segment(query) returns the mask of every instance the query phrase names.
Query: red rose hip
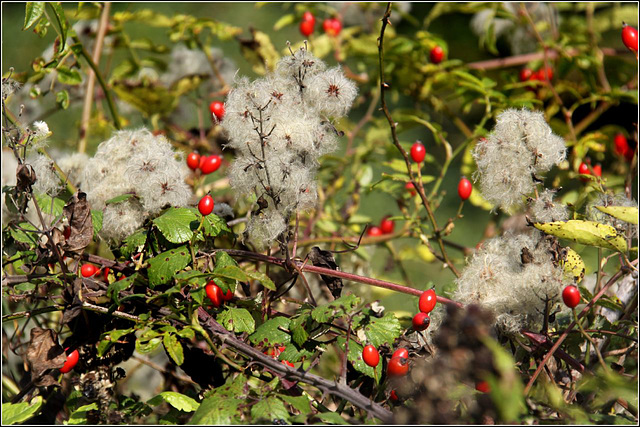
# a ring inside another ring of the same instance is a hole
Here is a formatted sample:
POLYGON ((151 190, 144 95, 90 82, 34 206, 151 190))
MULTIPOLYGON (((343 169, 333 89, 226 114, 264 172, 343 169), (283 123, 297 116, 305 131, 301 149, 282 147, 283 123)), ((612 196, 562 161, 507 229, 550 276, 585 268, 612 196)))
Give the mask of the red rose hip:
POLYGON ((83 264, 81 268, 81 275, 84 277, 90 277, 94 275, 98 272, 98 268, 95 265, 91 264, 83 264))
POLYGON ((213 199, 210 195, 206 194, 199 202, 198 205, 198 209, 201 214, 201 215, 206 216, 212 213, 212 212, 214 208, 214 203, 213 199))
POLYGON ((420 142, 415 142, 411 148, 411 156, 415 163, 420 163, 424 160, 426 153, 426 151, 424 145, 420 142))
POLYGON ((430 289, 424 292, 423 292, 419 299, 419 307, 420 311, 427 314, 431 312, 434 308, 436 304, 437 300, 436 294, 433 289, 430 289))
POLYGON ((409 370, 409 364, 407 358, 399 357, 392 357, 387 367, 387 372, 389 376, 403 376, 407 374, 409 370))
POLYGON ((224 300, 222 291, 218 285, 213 281, 209 281, 205 287, 205 291, 208 297, 216 308, 220 307, 222 305, 224 300))
POLYGON ((371 237, 377 237, 382 235, 383 233, 380 227, 374 226, 373 226, 369 228, 367 232, 367 235, 371 237))
POLYGON ((458 185, 458 194, 461 200, 463 201, 467 200, 470 196, 473 188, 471 183, 466 177, 462 177, 459 182, 458 185))
MULTIPOLYGON (((67 373, 73 369, 78 362, 79 360, 79 353, 77 349, 67 355, 67 359, 62 367, 59 369, 61 373, 67 373)), ((66 347, 65 352, 69 349, 67 348, 66 347)))
POLYGON ((490 391, 490 387, 487 381, 481 381, 477 382, 475 387, 477 391, 479 391, 483 393, 489 393, 490 391))
POLYGON ((302 21, 307 21, 312 23, 312 25, 315 25, 316 21, 316 19, 314 15, 309 11, 305 11, 302 17, 302 21))
POLYGON ((409 358, 409 353, 407 349, 405 348, 399 348, 392 354, 392 358, 399 357, 401 357, 407 359, 409 358))
POLYGON ((440 46, 436 46, 430 50, 430 59, 432 63, 437 64, 441 63, 444 57, 444 51, 442 47, 440 46))
POLYGON ((623 26, 621 36, 622 36, 622 40, 625 46, 633 52, 637 54, 638 50, 638 32, 635 28, 630 26, 623 22, 623 26))
POLYGON ((203 174, 209 174, 214 172, 219 169, 221 165, 222 159, 219 155, 210 155, 212 156, 207 156, 200 166, 200 168, 203 174))
POLYGON ((187 165, 190 169, 195 171, 198 167, 199 169, 201 156, 197 153, 196 152, 192 152, 188 154, 186 161, 187 165))
POLYGON ((422 331, 428 328, 430 324, 430 318, 428 314, 423 312, 419 312, 413 317, 412 322, 412 323, 414 330, 418 331, 422 331))
POLYGON ((394 222, 388 219, 388 217, 384 217, 381 221, 380 226, 380 228, 383 234, 389 234, 393 233, 394 229, 394 222))
POLYGON ((330 35, 331 36, 336 36, 341 32, 342 28, 342 24, 340 20, 336 18, 327 18, 323 23, 323 28, 326 34, 330 35))
POLYGON ((304 20, 300 22, 299 27, 300 32, 303 36, 307 37, 311 35, 314 31, 314 22, 304 20))
POLYGON ((626 156, 629 149, 628 143, 626 138, 623 134, 619 133, 615 135, 614 139, 614 143, 615 151, 618 155, 622 156, 626 156))
POLYGON ((521 70, 519 74, 519 79, 522 83, 531 79, 533 75, 533 71, 532 70, 528 68, 525 68, 521 70))
POLYGON ((216 117, 219 122, 223 119, 225 112, 225 107, 223 102, 217 101, 213 101, 209 106, 210 112, 216 117))
POLYGON ((372 345, 368 345, 363 348, 362 357, 364 361, 368 366, 375 367, 377 366, 380 360, 380 356, 376 348, 372 345))
POLYGON ((562 293, 562 297, 565 304, 570 308, 575 308, 579 304, 580 300, 580 292, 576 286, 570 285, 565 288, 562 293))

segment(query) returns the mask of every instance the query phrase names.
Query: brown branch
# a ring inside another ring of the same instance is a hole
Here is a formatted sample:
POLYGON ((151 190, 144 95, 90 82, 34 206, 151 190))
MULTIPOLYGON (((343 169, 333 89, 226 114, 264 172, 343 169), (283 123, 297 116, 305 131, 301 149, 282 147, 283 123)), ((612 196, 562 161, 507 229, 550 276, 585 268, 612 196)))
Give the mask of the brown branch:
MULTIPOLYGON (((474 62, 466 64, 467 68, 482 70, 487 70, 512 67, 526 64, 530 62, 544 60, 544 52, 536 52, 525 54, 512 56, 508 57, 474 62)), ((571 57, 581 54, 582 52, 575 48, 560 52, 554 49, 549 49, 547 52, 547 58, 551 60, 555 60, 561 55, 571 57)), ((602 53, 606 56, 615 56, 626 53, 610 48, 602 48, 602 53)))

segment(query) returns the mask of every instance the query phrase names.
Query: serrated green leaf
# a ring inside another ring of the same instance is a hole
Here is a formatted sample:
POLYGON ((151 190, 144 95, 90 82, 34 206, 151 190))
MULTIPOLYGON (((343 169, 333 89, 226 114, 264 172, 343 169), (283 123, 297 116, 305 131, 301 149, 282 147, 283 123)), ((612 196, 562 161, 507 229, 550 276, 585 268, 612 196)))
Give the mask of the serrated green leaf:
POLYGON ((399 321, 392 312, 387 312, 383 318, 372 317, 368 325, 364 327, 365 334, 370 344, 374 345, 376 348, 384 344, 391 346, 395 340, 402 334, 402 328, 399 321))
POLYGON ((101 231, 103 223, 103 212, 98 210, 91 210, 92 221, 94 233, 94 237, 95 236, 101 231))
POLYGON ((168 241, 178 244, 187 242, 192 238, 193 232, 191 229, 191 222, 197 219, 196 215, 189 209, 185 208, 179 208, 171 207, 161 215, 153 220, 154 225, 156 226, 168 241))
MULTIPOLYGON (((205 236, 210 237, 216 237, 223 232, 233 234, 232 230, 228 226, 224 220, 220 217, 214 214, 211 214, 204 217, 203 232, 205 236)), ((203 217, 198 213, 198 218, 203 217)), ((194 214, 196 211, 194 208, 194 214)))
POLYGON ((307 340, 309 335, 306 329, 312 322, 309 312, 307 312, 297 317, 293 318, 290 323, 290 329, 292 333, 292 337, 294 342, 300 346, 304 344, 307 340))
POLYGON ((288 403, 295 409, 302 414, 307 414, 311 413, 311 409, 310 402, 309 398, 305 395, 297 396, 281 395, 280 397, 286 402, 288 403))
POLYGON ((2 425, 11 425, 24 422, 36 415, 39 412, 43 402, 42 396, 37 396, 30 401, 32 402, 10 403, 2 403, 2 425))
POLYGON ((180 367, 184 362, 184 353, 183 348, 177 337, 173 334, 169 333, 164 333, 163 344, 167 353, 174 361, 180 367))
POLYGON ((52 215, 56 217, 62 215, 64 206, 66 203, 65 201, 57 197, 52 199, 52 197, 48 195, 44 194, 35 194, 35 198, 41 210, 45 213, 52 215), (51 204, 53 199, 53 205, 51 204))
POLYGON ((56 68, 57 72, 57 78, 59 82, 64 84, 71 85, 78 85, 82 83, 82 77, 79 71, 75 69, 72 69, 63 65, 61 65, 56 68))
POLYGON ((214 393, 203 400, 191 419, 188 424, 219 425, 225 425, 232 424, 238 410, 238 406, 245 401, 228 395, 223 398, 216 393, 214 393))
POLYGON ((139 251, 143 248, 146 241, 148 232, 144 229, 140 229, 132 234, 124 240, 120 249, 122 255, 126 258, 128 258, 135 253, 139 251))
POLYGON ((323 422, 328 424, 343 425, 346 423, 345 419, 339 414, 335 412, 326 412, 322 413, 319 413, 315 415, 323 422))
POLYGON ((177 335, 183 338, 187 339, 191 339, 195 338, 195 331, 190 327, 185 327, 177 332, 177 335))
POLYGON ((148 275, 149 279, 149 283, 151 287, 169 282, 177 271, 181 270, 188 265, 191 259, 191 256, 186 245, 184 245, 177 248, 166 251, 158 255, 149 261, 148 275))
POLYGON ((51 7, 54 13, 58 26, 59 30, 59 34, 61 41, 60 51, 64 50, 68 34, 69 26, 68 22, 66 18, 64 10, 62 7, 61 2, 48 2, 47 4, 51 7))
POLYGON ((360 298, 353 294, 347 294, 349 295, 344 295, 337 299, 329 303, 316 307, 311 314, 314 320, 320 323, 324 323, 328 322, 334 318, 344 316, 354 307, 360 303, 360 298))
POLYGON ((265 274, 261 272, 257 271, 249 271, 251 272, 246 272, 246 275, 251 278, 255 280, 257 280, 266 288, 270 290, 275 291, 276 287, 272 280, 265 274))
POLYGON ((535 223, 534 226, 545 233, 586 245, 600 247, 615 250, 621 252, 626 252, 627 248, 626 240, 623 235, 618 234, 614 227, 592 221, 578 220, 570 220, 566 222, 559 221, 546 223, 535 223))
POLYGON ((33 226, 32 223, 24 222, 17 225, 22 229, 13 228, 15 227, 10 226, 10 233, 13 239, 17 241, 23 243, 32 244, 37 244, 39 240, 39 235, 35 233, 31 233, 28 231, 22 231, 25 230, 30 230, 37 231, 37 227, 33 226))
POLYGON ((137 352, 142 354, 149 353, 153 352, 162 342, 162 338, 157 336, 146 340, 139 337, 136 341, 135 347, 137 352))
POLYGON ((626 222, 637 225, 638 223, 638 207, 610 206, 594 206, 599 210, 605 213, 623 221, 626 222))
POLYGON ((27 2, 25 10, 25 18, 23 28, 23 30, 26 30, 36 23, 42 15, 43 15, 46 3, 44 2, 27 2))
POLYGON ((147 404, 152 406, 156 406, 163 402, 166 402, 173 407, 181 411, 188 412, 192 412, 197 410, 200 405, 197 401, 190 397, 180 393, 170 391, 162 392, 153 398, 148 401, 147 404))
POLYGON ((227 330, 239 333, 247 332, 248 334, 252 334, 255 330, 255 321, 249 312, 249 311, 243 308, 233 308, 229 307, 217 316, 217 321, 223 325, 227 330))
POLYGON ((289 418, 289 414, 283 402, 277 397, 272 395, 261 399, 251 407, 251 415, 254 422, 259 422, 259 420, 267 421, 271 422, 272 420, 279 419, 287 420, 289 418))
POLYGON ((287 330, 290 323, 290 319, 283 317, 277 317, 270 319, 258 327, 256 331, 249 338, 253 344, 260 344, 266 347, 272 346, 276 344, 288 344, 291 339, 290 335, 284 330, 287 330))

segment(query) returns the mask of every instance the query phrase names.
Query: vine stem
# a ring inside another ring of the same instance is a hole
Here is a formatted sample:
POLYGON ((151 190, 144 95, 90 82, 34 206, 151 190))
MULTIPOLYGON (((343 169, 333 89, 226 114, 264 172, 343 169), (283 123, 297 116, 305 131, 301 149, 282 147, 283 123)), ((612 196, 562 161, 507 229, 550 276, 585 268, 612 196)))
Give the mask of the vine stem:
POLYGON ((401 146, 397 135, 396 124, 393 120, 385 99, 385 91, 389 86, 384 80, 383 57, 384 52, 383 47, 385 30, 390 21, 389 20, 391 12, 391 2, 389 2, 382 20, 382 25, 380 35, 378 39, 379 64, 380 86, 380 93, 381 107, 389 123, 392 136, 393 143, 403 156, 410 179, 418 193, 427 212, 428 217, 433 229, 434 234, 443 257, 444 261, 456 277, 460 277, 460 274, 453 263, 449 259, 440 234, 441 232, 438 226, 430 204, 425 194, 423 185, 421 180, 417 181, 412 170, 410 161, 406 151, 401 146))
MULTIPOLYGON (((90 70, 88 79, 82 114, 80 130, 79 133, 78 152, 83 153, 86 151, 88 128, 93 103, 96 74, 90 70)), ((104 2, 99 23, 92 59, 95 64, 99 64, 105 37, 107 31, 110 11, 111 6, 111 2, 104 2)))
MULTIPOLYGON (((567 337, 572 329, 576 326, 575 319, 565 330, 545 356, 541 363, 538 366, 536 370, 525 387, 524 392, 525 397, 530 391, 537 378, 549 360, 558 349, 562 343, 567 337)), ((580 319, 586 315, 595 304, 614 283, 618 281, 627 272, 623 270, 620 270, 615 273, 603 287, 591 300, 583 309, 577 317, 577 319, 580 319)), ((638 261, 637 259, 631 263, 637 265, 638 261)))

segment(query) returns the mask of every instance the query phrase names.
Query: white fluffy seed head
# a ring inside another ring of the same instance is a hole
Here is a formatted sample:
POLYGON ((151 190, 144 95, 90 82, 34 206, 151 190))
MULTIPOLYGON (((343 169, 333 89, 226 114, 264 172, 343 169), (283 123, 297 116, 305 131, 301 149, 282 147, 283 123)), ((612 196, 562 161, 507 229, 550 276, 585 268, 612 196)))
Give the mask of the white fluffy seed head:
POLYGON ((552 302, 559 302, 562 289, 571 282, 571 278, 565 278, 562 267, 554 264, 550 252, 551 247, 548 240, 542 238, 541 234, 537 232, 531 235, 522 234, 516 235, 509 234, 486 241, 482 248, 473 256, 457 281, 458 288, 452 298, 465 304, 475 303, 493 311, 496 316, 496 326, 506 333, 515 333, 524 327, 535 327, 542 323, 546 297, 552 302))
POLYGON ((102 237, 111 242, 119 242, 131 234, 143 224, 146 217, 147 216, 142 206, 134 196, 122 202, 107 205, 103 211, 103 225, 100 233, 102 237))
POLYGON ((342 117, 349 111, 357 93, 357 88, 354 82, 346 78, 340 67, 336 67, 330 69, 325 72, 317 74, 309 79, 307 89, 309 98, 314 100, 315 108, 322 114, 333 117, 342 117))
POLYGON ((559 221, 567 221, 569 218, 569 213, 567 207, 559 201, 554 200, 555 191, 553 190, 546 189, 540 193, 538 198, 534 199, 531 199, 529 203, 532 221, 541 223, 559 221))
POLYGON ((481 191, 486 199, 495 205, 507 210, 513 206, 521 204, 524 196, 533 192, 535 186, 534 175, 546 172, 554 165, 563 161, 566 156, 566 149, 563 139, 553 134, 542 113, 526 110, 508 109, 498 116, 494 130, 485 140, 477 144, 473 154, 478 168, 474 175, 474 179, 479 179, 481 191))
POLYGON ((83 188, 82 181, 89 158, 87 154, 83 153, 71 153, 62 156, 56 160, 56 162, 60 168, 65 174, 71 183, 78 188, 83 188))
POLYGON ((36 176, 36 181, 33 186, 34 192, 53 196, 59 193, 59 191, 63 188, 62 183, 55 170, 53 161, 43 155, 37 155, 34 159, 28 162, 34 169, 36 176))

